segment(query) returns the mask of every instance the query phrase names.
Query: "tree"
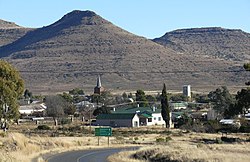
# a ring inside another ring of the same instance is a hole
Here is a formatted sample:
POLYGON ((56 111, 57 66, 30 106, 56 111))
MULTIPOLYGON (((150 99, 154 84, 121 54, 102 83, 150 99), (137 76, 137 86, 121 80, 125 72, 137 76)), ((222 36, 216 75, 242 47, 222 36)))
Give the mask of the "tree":
POLYGON ((63 92, 63 94, 59 94, 59 96, 60 96, 65 100, 70 103, 74 102, 73 101, 73 98, 70 94, 63 92))
POLYGON ((170 98, 170 100, 175 101, 187 101, 188 99, 188 97, 182 94, 175 94, 177 95, 172 95, 170 98))
POLYGON ((128 96, 128 98, 133 98, 133 94, 131 93, 129 93, 128 96))
POLYGON ((164 82, 161 98, 161 110, 162 108, 161 113, 162 117, 166 124, 166 128, 169 128, 170 126, 170 119, 171 121, 170 116, 170 110, 168 100, 166 88, 166 86, 164 82))
POLYGON ((238 111, 238 113, 244 114, 247 109, 250 108, 250 90, 249 88, 247 89, 243 89, 239 92, 238 92, 236 96, 237 104, 236 102, 236 107, 238 111))
POLYGON ((110 108, 106 107, 107 106, 103 106, 94 110, 93 115, 96 116, 100 114, 110 114, 111 112, 110 113, 110 108))
POLYGON ((235 103, 235 101, 231 94, 229 92, 227 88, 228 87, 222 86, 224 87, 218 88, 214 91, 211 91, 208 95, 210 102, 212 102, 214 110, 216 110, 218 114, 222 117, 224 117, 225 113, 225 111, 228 111, 230 106, 230 105, 235 103))
POLYGON ((74 88, 74 89, 69 91, 69 94, 74 95, 84 95, 85 94, 83 90, 78 88, 74 88))
POLYGON ((144 91, 139 89, 139 90, 136 91, 136 101, 137 101, 141 102, 139 104, 140 107, 144 107, 148 106, 148 104, 145 93, 144 91))
POLYGON ((66 102, 66 104, 64 108, 64 114, 69 115, 74 115, 76 111, 76 106, 72 103, 66 102))
MULTIPOLYGON (((243 66, 246 71, 250 71, 250 63, 245 63, 243 66)), ((250 85, 250 81, 247 81, 245 84, 249 86, 250 85)))
POLYGON ((18 72, 15 68, 5 61, 1 60, 0 61, 0 119, 4 119, 0 126, 6 130, 6 126, 8 122, 8 120, 13 119, 19 119, 18 103, 17 101, 19 97, 21 97, 23 93, 24 89, 24 83, 18 72))
POLYGON ((127 99, 128 97, 128 95, 124 92, 122 95, 123 99, 127 99))
POLYGON ((61 96, 57 95, 55 96, 47 96, 45 99, 45 103, 47 107, 46 111, 48 116, 53 117, 56 127, 58 123, 58 121, 57 123, 58 118, 62 117, 64 114, 64 110, 66 106, 66 102, 61 96))
POLYGON ((102 105, 106 105, 112 102, 113 101, 113 97, 110 91, 104 90, 106 91, 103 91, 100 95, 98 94, 93 94, 92 97, 92 102, 95 103, 99 104, 101 103, 102 105))
POLYGON ((24 98, 27 99, 31 99, 32 97, 32 92, 30 92, 27 88, 24 92, 24 98))

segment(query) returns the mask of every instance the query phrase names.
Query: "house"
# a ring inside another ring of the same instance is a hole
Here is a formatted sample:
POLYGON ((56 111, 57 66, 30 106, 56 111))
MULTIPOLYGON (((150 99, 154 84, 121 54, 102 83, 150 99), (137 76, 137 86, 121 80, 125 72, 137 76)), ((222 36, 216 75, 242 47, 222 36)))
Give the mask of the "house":
POLYGON ((43 114, 47 107, 46 107, 44 103, 32 103, 28 105, 23 105, 19 107, 19 113, 24 116, 32 115, 43 116, 43 114))
POLYGON ((170 106, 171 110, 178 110, 185 109, 183 110, 187 109, 188 103, 186 102, 170 102, 170 106))
POLYGON ((111 114, 99 114, 96 119, 96 125, 103 126, 120 127, 139 127, 139 117, 137 113, 126 113, 128 114, 120 113, 115 113, 111 114))
POLYGON ((241 125, 240 121, 236 119, 221 119, 219 122, 224 125, 231 125, 240 127, 241 125))
POLYGON ((164 125, 165 123, 165 122, 162 117, 161 113, 161 109, 157 109, 156 107, 149 108, 151 107, 134 107, 130 108, 119 108, 115 109, 115 108, 110 112, 113 114, 123 114, 134 113, 138 114, 139 118, 139 124, 142 125, 146 126, 155 125, 164 125))

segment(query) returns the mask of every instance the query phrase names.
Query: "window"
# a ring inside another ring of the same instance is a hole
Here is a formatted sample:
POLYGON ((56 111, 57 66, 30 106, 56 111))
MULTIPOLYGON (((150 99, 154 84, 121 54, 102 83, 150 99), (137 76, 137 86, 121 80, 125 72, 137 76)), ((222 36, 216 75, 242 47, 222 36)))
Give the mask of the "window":
POLYGON ((158 121, 161 121, 161 117, 158 117, 158 121))
POLYGON ((154 120, 157 120, 156 116, 155 118, 154 116, 154 120))
POLYGON ((148 122, 152 122, 152 118, 148 118, 148 122))

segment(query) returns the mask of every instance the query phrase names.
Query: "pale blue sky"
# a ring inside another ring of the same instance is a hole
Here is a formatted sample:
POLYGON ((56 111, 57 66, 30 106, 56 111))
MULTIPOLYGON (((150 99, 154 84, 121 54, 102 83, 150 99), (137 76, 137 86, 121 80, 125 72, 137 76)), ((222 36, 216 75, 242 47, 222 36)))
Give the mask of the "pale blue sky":
POLYGON ((26 27, 40 27, 48 25, 58 20, 65 14, 74 10, 91 10, 116 25, 132 33, 149 38, 159 37, 169 31, 184 28, 207 27, 220 27, 234 29, 241 29, 246 32, 250 33, 250 0, 0 0, 0 19, 13 22, 26 27))

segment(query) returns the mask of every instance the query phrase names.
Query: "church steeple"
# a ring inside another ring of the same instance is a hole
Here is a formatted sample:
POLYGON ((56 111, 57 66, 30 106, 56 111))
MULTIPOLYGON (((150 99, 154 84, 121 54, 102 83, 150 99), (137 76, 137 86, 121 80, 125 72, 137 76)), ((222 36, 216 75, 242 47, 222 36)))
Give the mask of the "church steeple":
POLYGON ((98 75, 96 87, 101 88, 102 86, 101 87, 101 82, 100 75, 98 75))
POLYGON ((100 75, 98 75, 96 86, 94 89, 94 94, 102 94, 100 93, 104 91, 104 89, 101 84, 101 82, 100 75))

